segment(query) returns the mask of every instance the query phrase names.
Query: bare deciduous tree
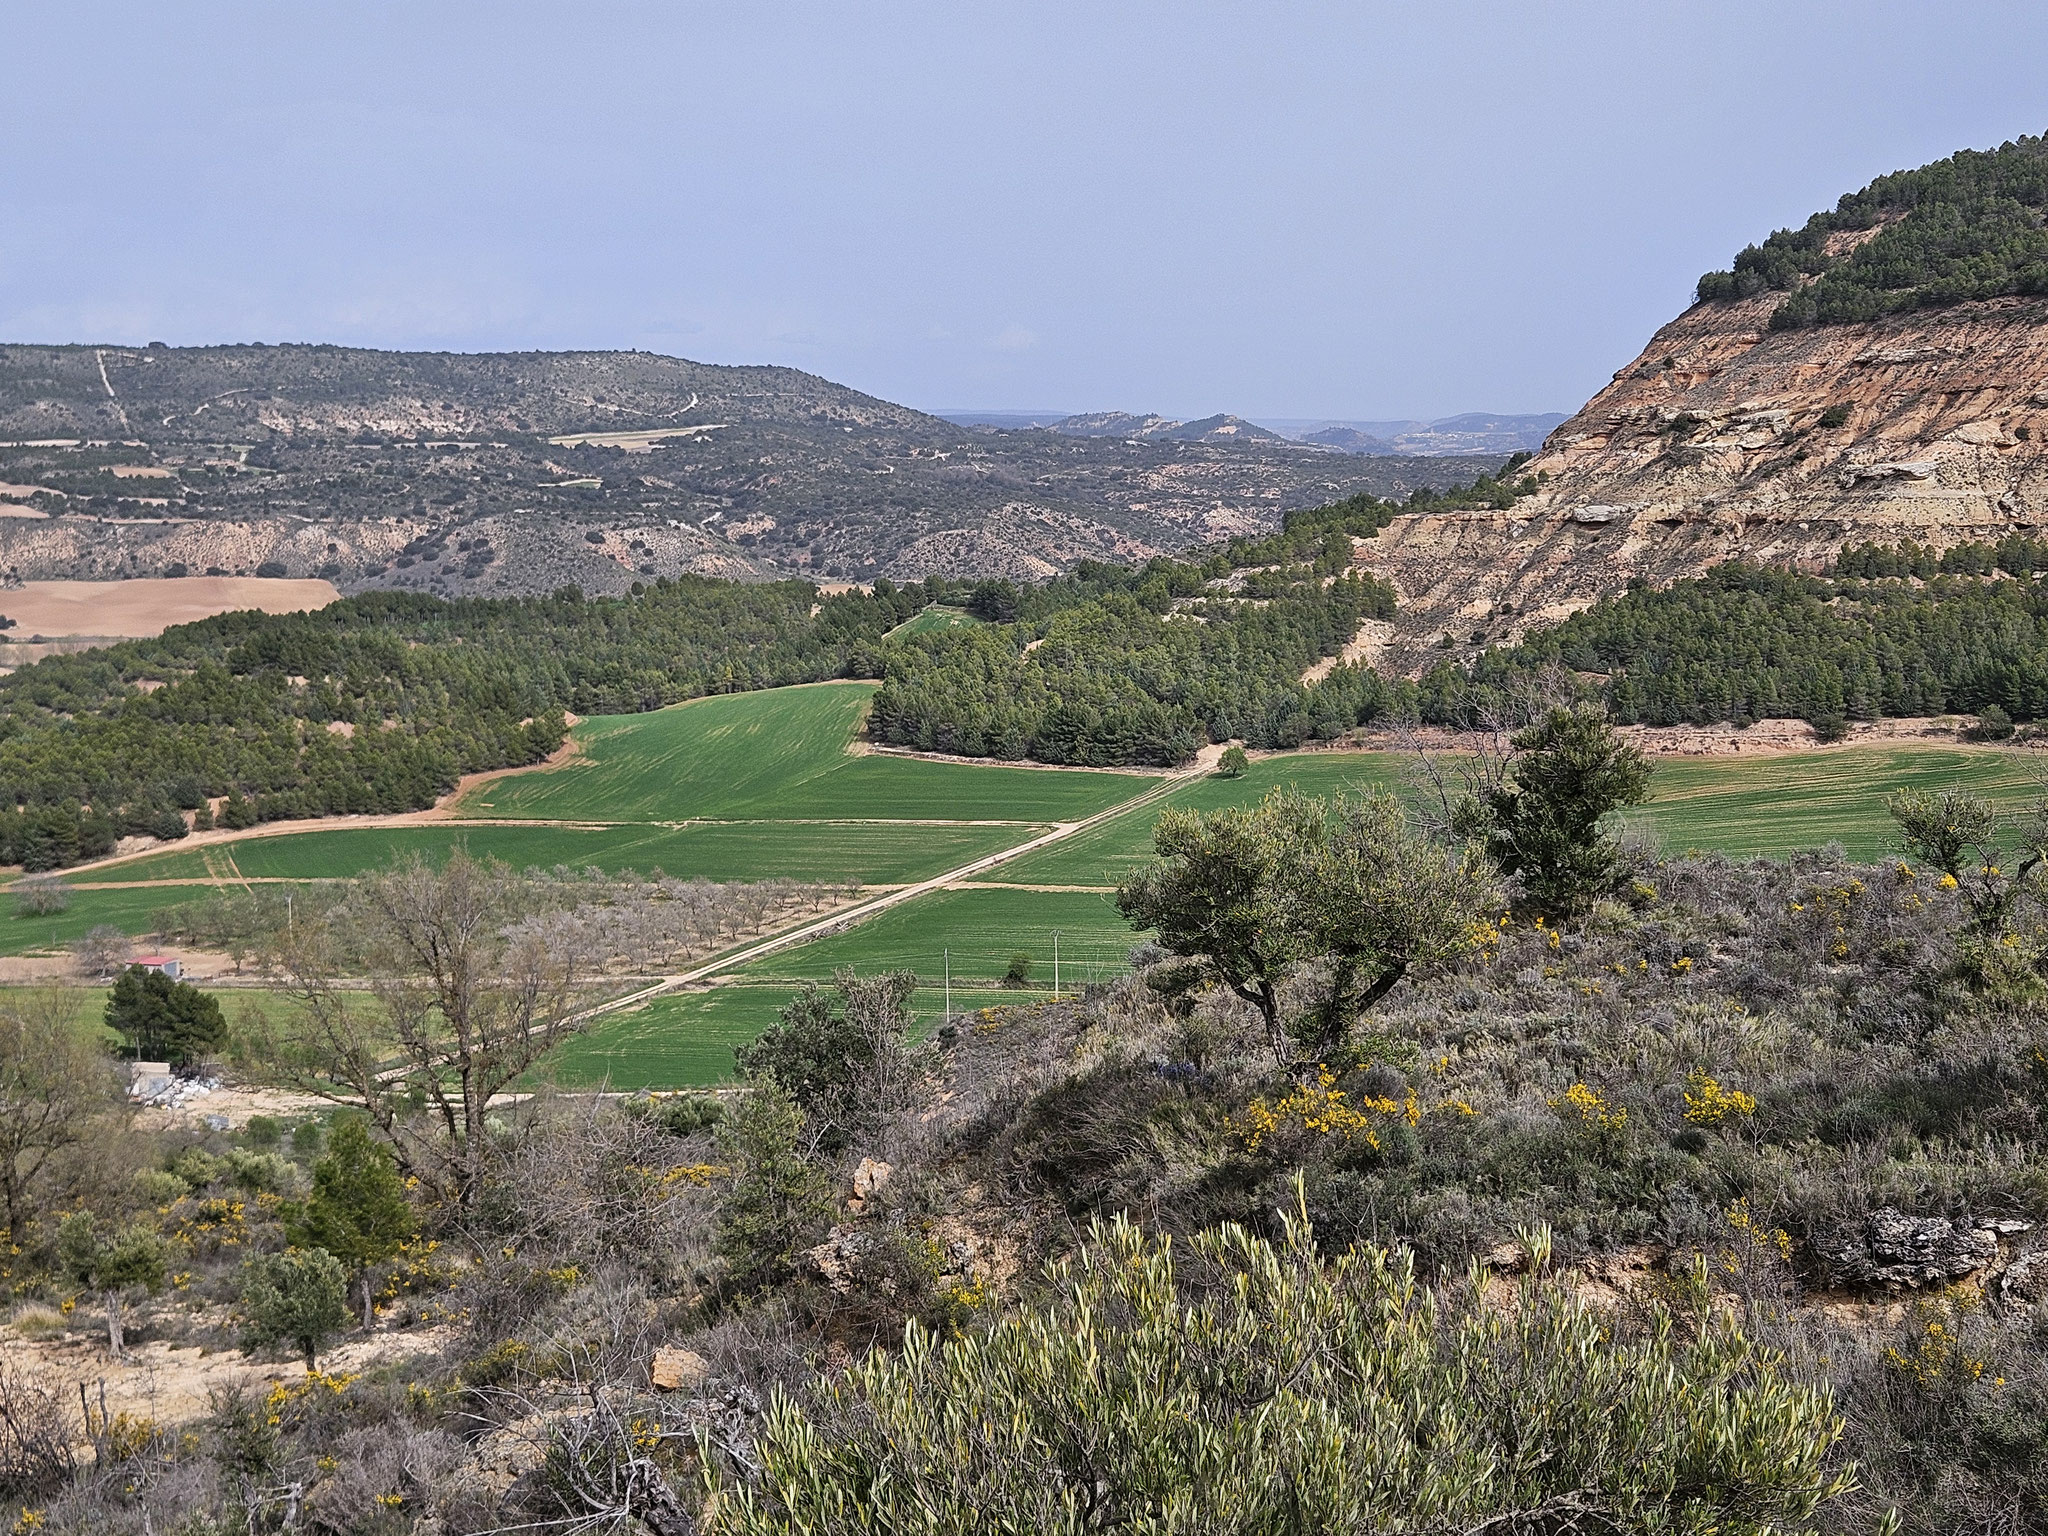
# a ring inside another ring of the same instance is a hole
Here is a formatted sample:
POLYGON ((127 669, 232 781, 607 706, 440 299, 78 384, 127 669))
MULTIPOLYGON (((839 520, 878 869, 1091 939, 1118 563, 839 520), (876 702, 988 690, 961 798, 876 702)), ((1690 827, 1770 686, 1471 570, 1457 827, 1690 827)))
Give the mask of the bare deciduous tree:
POLYGON ((1447 741, 1425 729, 1412 712, 1391 721, 1392 735, 1407 764, 1406 774, 1417 793, 1412 798, 1425 825, 1438 836, 1462 840, 1483 834, 1490 796, 1505 787, 1517 753, 1512 740, 1517 733, 1571 700, 1573 692, 1569 677, 1555 666, 1532 675, 1514 677, 1497 698, 1476 710, 1472 725, 1447 741))
POLYGON ((76 1021, 73 995, 53 988, 17 994, 0 1007, 0 1198, 8 1232, 20 1234, 33 1209, 35 1188, 54 1156, 93 1134, 102 1117, 116 1111, 121 1101, 113 1063, 76 1021))
POLYGON ((502 865, 478 862, 459 849, 439 868, 416 856, 363 879, 351 898, 320 923, 303 925, 281 958, 306 1013, 291 1053, 298 1081, 309 1090, 362 1109, 393 1148, 402 1168, 442 1197, 467 1207, 482 1184, 489 1105, 564 1037, 575 1032, 575 958, 512 926, 524 908, 520 880, 502 865), (369 978, 367 990, 344 984, 348 973, 359 968, 369 978))
POLYGON ((95 926, 71 944, 75 968, 85 980, 104 981, 125 965, 133 948, 129 935, 113 925, 103 924, 95 926))

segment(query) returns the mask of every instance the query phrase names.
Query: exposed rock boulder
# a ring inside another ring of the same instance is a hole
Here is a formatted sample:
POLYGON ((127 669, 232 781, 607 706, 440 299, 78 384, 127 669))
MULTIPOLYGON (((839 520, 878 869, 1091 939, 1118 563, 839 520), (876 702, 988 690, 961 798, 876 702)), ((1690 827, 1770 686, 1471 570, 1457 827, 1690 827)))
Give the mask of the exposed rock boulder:
POLYGON ((1933 1216, 1910 1216, 1889 1205, 1870 1213, 1859 1226, 1815 1240, 1813 1245, 1837 1283, 1856 1289, 1904 1290, 1946 1286, 1991 1268, 2000 1258, 2000 1237, 2027 1230, 2031 1224, 2008 1218, 1979 1218, 1960 1222, 1933 1216))
POLYGON ((664 1391, 690 1390, 700 1385, 708 1378, 710 1370, 708 1362, 694 1351, 681 1347, 663 1347, 655 1351, 650 1366, 650 1382, 657 1389, 664 1391))

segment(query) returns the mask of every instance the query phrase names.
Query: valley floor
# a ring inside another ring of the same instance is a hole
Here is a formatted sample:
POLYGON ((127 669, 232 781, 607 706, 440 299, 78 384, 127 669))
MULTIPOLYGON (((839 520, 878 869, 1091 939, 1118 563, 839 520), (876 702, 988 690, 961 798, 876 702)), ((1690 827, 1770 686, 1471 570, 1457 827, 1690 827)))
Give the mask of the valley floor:
MULTIPOLYGON (((554 1053, 551 1070, 564 1085, 663 1088, 719 1081, 731 1073, 731 1050, 772 1021, 796 988, 843 968, 915 970, 926 1022, 1020 996, 1002 984, 1018 955, 1027 958, 1026 996, 1071 990, 1123 974, 1138 938, 1114 907, 1115 886, 1151 856, 1151 830, 1161 809, 1246 805, 1283 784, 1315 794, 1381 788, 1417 794, 1411 761, 1392 736, 1365 736, 1350 749, 1262 755, 1241 778, 1216 777, 1206 758, 1179 774, 1043 769, 855 749, 872 685, 845 683, 716 696, 648 714, 577 721, 566 749, 540 768, 475 778, 431 812, 271 824, 121 856, 65 872, 73 897, 63 913, 0 917, 0 986, 59 978, 69 969, 68 945, 96 926, 112 925, 137 938, 160 929, 159 911, 213 892, 348 878, 412 852, 433 857, 454 846, 521 868, 560 868, 725 881, 838 882, 847 894, 822 913, 803 914, 668 975, 612 978, 590 1029, 554 1053)), ((1879 721, 1838 746, 1816 747, 1803 723, 1766 721, 1749 728, 1636 732, 1662 759, 1650 803, 1630 816, 1636 831, 1673 853, 1695 848, 1763 858, 1837 841, 1858 861, 1885 857, 1892 843, 1883 797, 1897 788, 1966 785, 2008 806, 2040 792, 2031 753, 1956 743, 1948 721, 1879 721)), ((243 998, 275 996, 223 955, 172 948, 200 981, 243 998)))

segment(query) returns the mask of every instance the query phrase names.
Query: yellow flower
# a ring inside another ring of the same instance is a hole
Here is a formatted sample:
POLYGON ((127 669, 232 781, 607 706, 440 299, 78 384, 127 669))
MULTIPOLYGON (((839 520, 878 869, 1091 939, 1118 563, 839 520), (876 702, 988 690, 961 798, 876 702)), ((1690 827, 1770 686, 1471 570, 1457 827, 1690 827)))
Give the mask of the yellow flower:
POLYGON ((1626 1122, 1627 1112, 1623 1107, 1611 1106, 1596 1092, 1582 1082, 1573 1084, 1565 1093, 1548 1101, 1549 1106, 1565 1121, 1595 1132, 1619 1131, 1626 1122))
POLYGON ((1748 1117, 1755 1112, 1756 1102, 1753 1096, 1739 1090, 1725 1088, 1710 1074, 1703 1069, 1698 1069, 1689 1075, 1684 1093, 1686 1107, 1684 1118, 1691 1123, 1704 1126, 1720 1125, 1731 1116, 1748 1117))
POLYGON ((1940 888, 1946 890, 1953 890, 1958 888, 1958 883, 1955 877, 1949 874, 1944 874, 1938 883, 1940 888))

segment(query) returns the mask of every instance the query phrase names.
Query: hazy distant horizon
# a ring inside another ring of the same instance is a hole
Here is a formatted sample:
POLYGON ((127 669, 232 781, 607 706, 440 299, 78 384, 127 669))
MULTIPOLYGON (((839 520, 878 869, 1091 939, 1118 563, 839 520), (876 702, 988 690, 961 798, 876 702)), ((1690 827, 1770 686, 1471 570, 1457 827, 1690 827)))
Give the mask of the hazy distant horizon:
POLYGON ((1257 10, 1208 2, 1160 9, 1054 0, 1027 9, 801 0, 773 8, 631 0, 576 10, 516 0, 481 9, 341 0, 317 8, 111 0, 10 14, 12 133, 0 139, 0 339, 115 337, 187 344, 278 334, 408 350, 648 349, 715 363, 790 365, 922 410, 957 400, 1108 400, 1189 420, 1221 409, 1250 419, 1435 420, 1489 401, 1504 415, 1576 409, 1684 305, 1698 274, 1881 174, 2048 127, 2048 11, 2010 5, 1965 13, 1893 0, 1683 6, 1323 3, 1257 10), (1911 60, 1912 90, 1872 88, 1911 60))

